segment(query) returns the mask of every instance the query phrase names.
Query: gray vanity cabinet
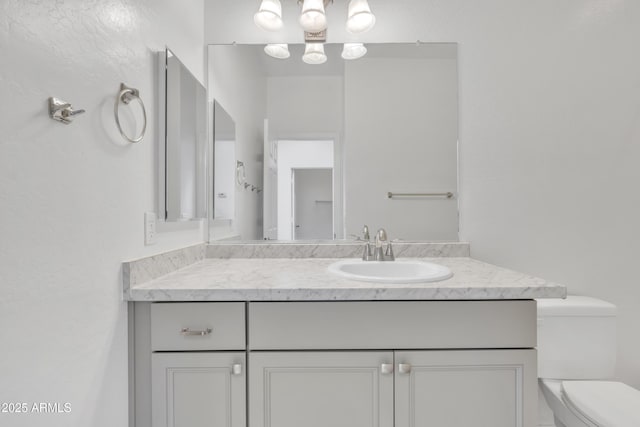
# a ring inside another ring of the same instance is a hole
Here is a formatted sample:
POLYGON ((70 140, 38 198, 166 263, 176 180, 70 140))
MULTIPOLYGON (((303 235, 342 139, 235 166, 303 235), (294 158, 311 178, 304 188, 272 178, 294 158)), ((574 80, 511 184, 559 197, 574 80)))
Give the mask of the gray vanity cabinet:
POLYGON ((132 311, 135 327, 133 331, 134 341, 132 354, 135 360, 134 379, 134 393, 135 417, 129 425, 137 427, 246 427, 246 373, 245 302, 191 302, 187 303, 136 303, 132 311))
POLYGON ((250 398, 249 425, 255 427, 393 427, 393 352, 361 352, 250 352, 249 394, 250 398))
POLYGON ((218 427, 246 427, 245 390, 246 383, 245 372, 245 353, 153 353, 152 358, 152 427, 218 427))
POLYGON ((396 352, 395 395, 395 427, 434 426, 459 427, 481 426, 492 427, 532 427, 537 425, 536 384, 536 350, 452 350, 448 351, 424 351, 396 352))
POLYGON ((464 427, 533 427, 536 423, 537 406, 536 369, 536 307, 534 301, 355 301, 351 302, 261 302, 249 304, 249 407, 250 427, 336 426, 341 427, 406 427, 429 426, 464 427))
POLYGON ((250 427, 380 427, 444 426, 449 427, 515 427, 532 426, 533 416, 536 412, 535 396, 523 396, 536 388, 535 362, 535 350, 449 350, 445 351, 283 352, 254 352, 250 354, 249 398, 250 406, 250 427))
POLYGON ((472 427, 533 427, 537 425, 536 342, 536 303, 531 300, 498 301, 413 301, 140 303, 135 308, 135 347, 136 427, 247 427, 282 427, 417 427, 421 426, 472 427))

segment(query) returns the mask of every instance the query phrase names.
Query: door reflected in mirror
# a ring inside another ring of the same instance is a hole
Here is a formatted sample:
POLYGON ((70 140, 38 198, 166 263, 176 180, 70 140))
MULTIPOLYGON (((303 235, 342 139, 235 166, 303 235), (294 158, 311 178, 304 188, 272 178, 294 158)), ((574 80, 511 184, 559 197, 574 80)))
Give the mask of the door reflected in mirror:
POLYGON ((297 168, 292 170, 292 188, 293 220, 294 225, 293 240, 322 240, 333 239, 334 234, 333 227, 333 210, 332 189, 333 185, 332 174, 333 168, 297 168))
POLYGON ((416 44, 367 44, 367 55, 357 60, 343 60, 340 56, 342 45, 325 44, 328 61, 320 66, 302 63, 303 45, 289 45, 291 56, 287 61, 266 56, 261 45, 209 45, 209 86, 212 96, 245 107, 237 110, 244 116, 238 122, 238 132, 249 137, 238 139, 235 148, 259 160, 247 168, 262 168, 262 214, 256 212, 253 205, 236 204, 236 215, 249 215, 241 223, 260 226, 237 230, 242 239, 306 240, 313 239, 351 239, 360 236, 365 223, 372 230, 385 227, 391 239, 441 241, 458 241, 457 164, 458 110, 457 45, 453 43, 416 44), (332 148, 331 161, 319 164, 305 164, 307 156, 319 161, 322 156, 314 153, 313 143, 330 141, 332 148), (298 156, 282 155, 295 142, 298 146, 298 156), (331 171, 331 194, 321 192, 320 187, 327 189, 327 170, 331 171), (317 197, 302 189, 309 185, 318 191, 317 197), (325 170, 324 177, 312 174, 311 169, 325 170))
POLYGON ((288 140, 278 141, 276 146, 277 158, 268 162, 274 171, 275 182, 265 185, 264 200, 265 211, 274 212, 274 217, 266 216, 264 222, 272 232, 267 238, 278 240, 304 240, 333 239, 335 233, 334 226, 335 211, 333 203, 335 188, 333 179, 334 161, 334 140, 288 140), (275 208, 269 205, 274 204, 275 208))

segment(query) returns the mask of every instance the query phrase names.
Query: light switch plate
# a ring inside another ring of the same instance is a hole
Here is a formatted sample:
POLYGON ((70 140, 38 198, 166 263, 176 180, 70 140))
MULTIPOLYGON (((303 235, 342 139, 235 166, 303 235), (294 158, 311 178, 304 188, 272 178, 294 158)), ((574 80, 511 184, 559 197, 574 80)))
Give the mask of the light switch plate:
POLYGON ((156 225, 157 217, 154 212, 145 212, 144 217, 145 245, 152 245, 156 243, 156 225))

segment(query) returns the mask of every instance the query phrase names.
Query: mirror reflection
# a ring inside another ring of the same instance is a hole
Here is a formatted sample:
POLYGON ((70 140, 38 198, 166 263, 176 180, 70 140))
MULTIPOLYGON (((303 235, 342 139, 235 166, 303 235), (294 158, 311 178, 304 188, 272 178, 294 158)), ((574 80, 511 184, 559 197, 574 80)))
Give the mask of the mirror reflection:
POLYGON ((212 186, 211 203, 209 207, 209 226, 210 240, 217 240, 229 238, 235 235, 234 229, 235 207, 235 186, 241 172, 237 167, 235 147, 235 124, 231 116, 218 101, 214 99, 213 108, 213 145, 211 152, 213 158, 210 163, 213 167, 211 179, 212 186))
POLYGON ((206 218, 206 133, 207 128, 206 107, 206 91, 204 87, 176 56, 168 49, 161 54, 160 73, 164 83, 164 96, 160 96, 161 109, 160 132, 164 131, 164 157, 161 161, 160 170, 165 173, 161 178, 161 185, 164 185, 164 192, 160 191, 162 197, 160 211, 165 213, 164 217, 165 221, 179 221, 206 218))
MULTIPOLYGON (((456 44, 368 44, 366 57, 351 61, 341 59, 342 45, 324 45, 328 60, 323 65, 309 65, 301 61, 304 45, 289 46, 291 57, 284 61, 267 56, 260 45, 209 45, 209 96, 233 104, 238 136, 236 143, 237 160, 244 161, 247 175, 263 189, 262 193, 236 200, 235 216, 238 235, 244 240, 258 239, 289 240, 352 239, 360 237, 365 223, 372 229, 385 228, 391 239, 449 241, 458 239, 457 175, 458 101, 456 44)), ((246 191, 236 186, 236 192, 246 191)))

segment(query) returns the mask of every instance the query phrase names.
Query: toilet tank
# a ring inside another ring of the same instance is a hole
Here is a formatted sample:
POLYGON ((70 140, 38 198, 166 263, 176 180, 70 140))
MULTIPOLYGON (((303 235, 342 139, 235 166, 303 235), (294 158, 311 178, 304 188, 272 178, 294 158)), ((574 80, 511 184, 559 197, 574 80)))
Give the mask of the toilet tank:
POLYGON ((558 379, 602 379, 611 378, 614 374, 616 358, 616 318, 617 310, 615 305, 595 298, 580 296, 569 296, 565 299, 537 299, 538 331, 538 377, 558 379))

